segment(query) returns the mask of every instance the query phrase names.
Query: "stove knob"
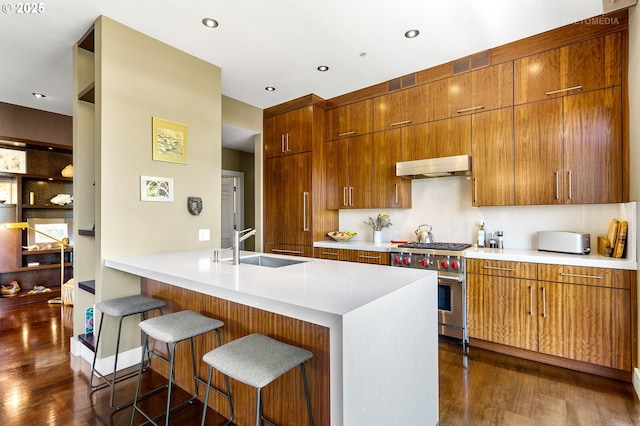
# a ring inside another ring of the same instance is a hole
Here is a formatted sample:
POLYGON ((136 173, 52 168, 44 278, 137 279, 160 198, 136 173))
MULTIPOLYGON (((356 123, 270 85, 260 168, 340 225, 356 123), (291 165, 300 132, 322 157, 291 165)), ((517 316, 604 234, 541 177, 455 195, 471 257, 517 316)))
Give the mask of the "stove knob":
POLYGON ((451 264, 451 268, 455 270, 459 270, 460 266, 459 262, 455 261, 454 260, 451 264))
POLYGON ((406 257, 402 259, 403 264, 405 265, 409 265, 410 261, 410 258, 406 257))
POLYGON ((443 260, 441 263, 442 270, 443 269, 448 269, 449 267, 449 262, 447 260, 443 260))
POLYGON ((395 258, 394 256, 394 263, 396 264, 400 264, 402 262, 402 258, 400 256, 396 256, 395 258))
POLYGON ((423 267, 427 267, 429 265, 429 261, 425 258, 422 258, 420 262, 423 267))

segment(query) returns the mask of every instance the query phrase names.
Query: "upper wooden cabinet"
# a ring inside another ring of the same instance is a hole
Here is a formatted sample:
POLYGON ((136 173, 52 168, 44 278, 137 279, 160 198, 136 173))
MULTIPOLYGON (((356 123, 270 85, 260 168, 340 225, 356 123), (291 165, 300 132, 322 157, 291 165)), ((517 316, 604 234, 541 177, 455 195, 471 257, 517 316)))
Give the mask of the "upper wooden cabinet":
POLYGON ((410 126, 403 130, 402 147, 403 161, 407 161, 430 158, 471 154, 471 115, 465 116, 425 123, 414 126, 410 126))
POLYGON ((608 35, 518 59, 514 62, 514 81, 515 91, 514 100, 515 104, 519 104, 603 88, 620 85, 622 77, 622 38, 621 33, 613 33, 608 35))
POLYGON ((402 141, 405 136, 408 129, 404 128, 380 132, 374 134, 374 157, 373 168, 374 172, 373 191, 373 207, 378 208, 411 208, 411 181, 400 177, 396 177, 396 162, 402 161, 403 156, 402 151, 402 141))
POLYGON ((270 117, 264 119, 263 125, 264 141, 264 154, 266 158, 288 155, 311 151, 312 143, 313 115, 314 111, 312 106, 308 106, 270 117))
POLYGON ((515 192, 517 205, 610 203, 623 202, 623 188, 621 119, 622 103, 620 87, 614 87, 549 100, 515 106, 515 192))
POLYGON ((509 61, 504 63, 479 69, 434 82, 432 90, 432 119, 437 120, 496 109, 511 106, 513 102, 513 63, 509 61))
POLYGON ((431 119, 430 108, 431 84, 426 84, 394 92, 374 98, 374 131, 380 131, 427 122, 431 119))
POLYGON ((372 110, 373 101, 370 99, 369 99, 327 111, 327 140, 332 140, 345 137, 349 137, 369 133, 373 131, 373 126, 372 122, 373 118, 372 110))
POLYGON ((354 208, 372 208, 373 154, 373 138, 370 134, 339 140, 325 142, 326 152, 326 193, 328 209, 354 208))

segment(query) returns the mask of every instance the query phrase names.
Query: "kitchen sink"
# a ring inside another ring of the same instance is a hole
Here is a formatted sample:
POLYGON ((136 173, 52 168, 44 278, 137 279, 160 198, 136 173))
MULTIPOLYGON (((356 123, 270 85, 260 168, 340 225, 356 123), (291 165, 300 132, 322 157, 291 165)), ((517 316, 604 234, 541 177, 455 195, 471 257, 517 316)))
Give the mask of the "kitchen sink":
POLYGON ((240 258, 240 264, 249 264, 273 268, 276 268, 293 265, 301 263, 305 263, 307 261, 282 258, 270 257, 268 256, 259 255, 255 256, 252 256, 240 258))

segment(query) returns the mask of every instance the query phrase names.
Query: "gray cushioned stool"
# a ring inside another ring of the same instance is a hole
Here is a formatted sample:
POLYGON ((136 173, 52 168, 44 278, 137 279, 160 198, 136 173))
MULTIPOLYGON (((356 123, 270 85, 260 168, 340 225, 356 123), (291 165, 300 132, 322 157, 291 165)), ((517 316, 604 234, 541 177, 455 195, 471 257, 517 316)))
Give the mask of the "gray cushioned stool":
POLYGON ((141 396, 139 395, 141 386, 142 364, 139 372, 131 419, 132 426, 137 412, 143 415, 150 423, 157 425, 156 420, 165 415, 165 424, 169 425, 170 412, 194 401, 198 394, 198 382, 206 383, 197 377, 194 344, 193 338, 215 330, 217 337, 217 345, 221 345, 220 333, 218 329, 224 325, 222 321, 208 317, 190 310, 185 310, 153 318, 140 322, 139 326, 145 334, 142 359, 152 355, 169 364, 169 378, 168 383, 141 396), (171 408, 171 398, 174 379, 174 366, 176 347, 178 343, 185 340, 190 340, 191 352, 191 358, 193 369, 194 386, 195 392, 191 398, 171 408), (138 406, 138 402, 146 396, 159 390, 168 388, 166 411, 156 416, 152 417, 138 406), (149 337, 159 342, 167 343, 167 357, 149 347, 149 337), (172 349, 168 348, 171 343, 172 349))
MULTIPOLYGON (((256 426, 260 426, 264 420, 269 424, 275 425, 263 416, 261 394, 261 389, 282 375, 299 365, 301 370, 305 393, 309 422, 310 426, 313 426, 313 421, 305 368, 303 363, 314 356, 310 351, 284 343, 258 333, 242 337, 213 350, 203 356, 203 360, 210 365, 205 402, 208 401, 209 391, 211 384, 212 372, 214 368, 224 374, 257 389, 256 414, 256 426)), ((230 424, 234 415, 231 400, 231 396, 228 391, 225 397, 229 400, 230 410, 230 418, 226 424, 230 424)), ((206 411, 206 403, 205 405, 201 424, 205 425, 206 411)))
POLYGON ((135 376, 137 372, 129 373, 117 378, 117 368, 122 322, 125 317, 138 314, 142 314, 143 320, 146 313, 157 309, 162 315, 162 307, 166 306, 166 302, 162 300, 149 297, 142 295, 134 295, 101 302, 96 304, 96 308, 101 311, 101 318, 95 348, 95 353, 93 361, 90 382, 91 388, 103 388, 109 386, 111 387, 110 398, 110 406, 116 409, 120 409, 133 403, 133 401, 126 402, 118 406, 114 406, 114 396, 116 383, 125 379, 135 376), (113 371, 111 379, 107 378, 95 369, 97 354, 101 338, 102 327, 105 314, 109 316, 119 318, 118 332, 117 336, 115 358, 113 371), (105 381, 101 385, 99 381, 95 386, 93 380, 95 376, 105 381))

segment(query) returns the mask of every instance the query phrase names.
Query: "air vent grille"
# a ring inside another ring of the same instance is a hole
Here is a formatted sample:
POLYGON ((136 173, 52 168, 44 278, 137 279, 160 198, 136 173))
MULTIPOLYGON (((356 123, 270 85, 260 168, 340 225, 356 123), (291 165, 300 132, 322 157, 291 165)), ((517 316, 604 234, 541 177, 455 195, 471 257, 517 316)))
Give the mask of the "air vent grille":
POLYGON ((392 80, 389 80, 387 84, 388 91, 390 92, 409 87, 416 85, 416 73, 412 73, 392 80))

